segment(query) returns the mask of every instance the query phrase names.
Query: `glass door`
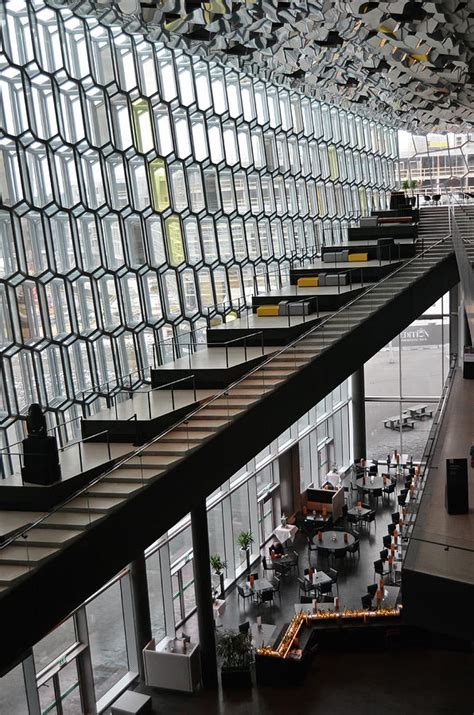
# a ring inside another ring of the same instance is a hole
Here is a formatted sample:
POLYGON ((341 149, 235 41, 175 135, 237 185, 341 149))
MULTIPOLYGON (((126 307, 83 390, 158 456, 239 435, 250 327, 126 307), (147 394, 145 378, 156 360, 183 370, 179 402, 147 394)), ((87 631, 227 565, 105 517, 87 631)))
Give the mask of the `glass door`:
POLYGON ((38 690, 41 710, 41 715, 81 715, 82 709, 78 675, 76 658, 70 662, 63 665, 47 680, 39 684, 38 690))

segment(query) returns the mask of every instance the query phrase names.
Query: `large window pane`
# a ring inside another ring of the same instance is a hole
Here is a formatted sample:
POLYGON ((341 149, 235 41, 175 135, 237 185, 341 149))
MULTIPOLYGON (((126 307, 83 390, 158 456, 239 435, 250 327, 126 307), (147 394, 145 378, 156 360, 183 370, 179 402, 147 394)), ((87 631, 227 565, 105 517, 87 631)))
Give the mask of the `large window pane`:
POLYGON ((23 674, 23 669, 20 664, 7 673, 6 675, 0 678, 0 712, 10 715, 26 715, 28 709, 23 674))
POLYGON ((69 618, 52 631, 39 642, 33 646, 33 652, 35 660, 36 671, 38 672, 42 670, 60 655, 76 642, 76 636, 73 618, 69 618))
POLYGON ((116 682, 128 672, 128 661, 125 637, 120 582, 117 581, 95 598, 86 608, 87 619, 96 696, 98 701, 116 682))
POLYGON ((149 592, 150 612, 153 638, 158 641, 165 636, 165 626, 163 598, 162 579, 160 564, 159 551, 157 551, 146 559, 148 587, 149 592))
MULTIPOLYGON (((237 541, 238 535, 243 531, 248 531, 250 528, 250 511, 248 493, 248 487, 246 483, 231 494, 232 522, 235 561, 237 566, 245 563, 245 553, 240 550, 237 541)), ((254 534, 254 539, 257 537, 254 534)))

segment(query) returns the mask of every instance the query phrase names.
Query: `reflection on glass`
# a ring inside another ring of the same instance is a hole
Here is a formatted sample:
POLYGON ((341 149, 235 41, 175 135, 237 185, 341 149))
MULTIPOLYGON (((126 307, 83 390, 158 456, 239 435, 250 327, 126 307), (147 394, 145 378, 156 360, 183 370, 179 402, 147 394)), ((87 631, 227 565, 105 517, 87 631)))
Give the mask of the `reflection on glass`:
POLYGON ((166 173, 165 162, 161 159, 156 159, 149 163, 150 180, 152 188, 153 202, 153 206, 156 211, 164 211, 169 207, 170 203, 169 193, 166 173))
POLYGON ((132 115, 135 143, 138 150, 142 153, 146 153, 152 149, 154 144, 149 104, 147 100, 143 98, 141 98, 132 103, 132 115))
POLYGON ((165 223, 167 242, 170 264, 173 266, 177 266, 185 260, 185 256, 181 228, 180 218, 176 215, 172 215, 166 219, 165 223))

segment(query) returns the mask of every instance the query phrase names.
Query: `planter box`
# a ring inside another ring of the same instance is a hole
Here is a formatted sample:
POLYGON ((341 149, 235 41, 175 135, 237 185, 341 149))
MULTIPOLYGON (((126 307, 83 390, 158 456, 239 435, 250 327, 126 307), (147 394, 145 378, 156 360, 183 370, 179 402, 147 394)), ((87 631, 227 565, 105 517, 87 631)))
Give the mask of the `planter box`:
POLYGON ((223 688, 248 688, 252 686, 251 668, 244 669, 222 668, 221 670, 221 680, 223 688))

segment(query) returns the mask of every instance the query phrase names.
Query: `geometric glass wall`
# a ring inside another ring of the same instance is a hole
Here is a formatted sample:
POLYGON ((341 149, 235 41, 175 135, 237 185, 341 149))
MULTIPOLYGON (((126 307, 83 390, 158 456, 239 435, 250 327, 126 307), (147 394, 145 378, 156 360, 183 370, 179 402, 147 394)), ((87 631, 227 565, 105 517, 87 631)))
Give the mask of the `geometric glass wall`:
POLYGON ((287 270, 291 255, 312 255, 321 244, 343 240, 348 221, 386 204, 388 193, 394 186, 398 136, 393 128, 330 106, 210 60, 123 31, 117 21, 111 23, 38 1, 8 0, 0 6, 4 41, 0 149, 0 348, 4 366, 0 376, 0 448, 24 436, 19 420, 33 400, 47 409, 50 426, 79 416, 84 401, 91 403, 121 376, 132 373, 132 383, 156 359, 163 360, 172 339, 190 342, 209 319, 217 319, 254 291, 254 279, 264 283, 287 270))

